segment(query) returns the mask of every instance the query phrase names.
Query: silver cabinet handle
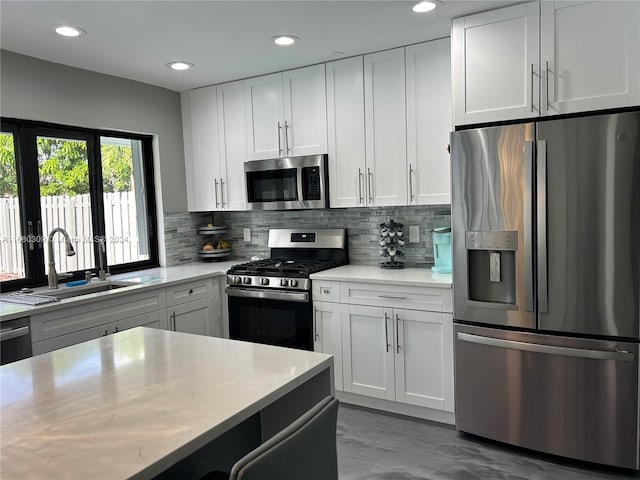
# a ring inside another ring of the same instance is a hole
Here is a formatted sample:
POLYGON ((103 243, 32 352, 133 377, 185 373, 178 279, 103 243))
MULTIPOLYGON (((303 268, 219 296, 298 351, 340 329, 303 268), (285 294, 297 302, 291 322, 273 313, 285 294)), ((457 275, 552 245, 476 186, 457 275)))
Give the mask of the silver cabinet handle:
POLYGON ((313 319, 314 335, 315 341, 317 341, 319 340, 319 336, 317 330, 317 314, 318 310, 315 306, 314 308, 314 315, 313 319))
POLYGON ((114 334, 115 333, 119 332, 119 329, 117 325, 115 328, 114 334))
POLYGON ((368 181, 367 179, 368 187, 368 191, 369 203, 373 203, 373 198, 372 185, 371 180, 373 175, 370 168, 367 168, 368 172, 368 181))
POLYGON ((284 124, 284 128, 285 150, 285 154, 288 155, 290 150, 288 138, 288 129, 291 127, 285 119, 284 124))
POLYGON ((400 350, 399 335, 399 323, 400 319, 399 318, 399 314, 396 314, 396 353, 400 354, 400 350))
POLYGON ((382 295, 378 295, 379 298, 394 299, 406 299, 406 296, 402 295, 380 294, 382 295))
POLYGON ((545 76, 546 74, 546 86, 545 84, 546 92, 546 112, 547 110, 548 112, 550 103, 549 102, 549 62, 545 60, 545 65, 546 71, 545 76))
POLYGON ((221 200, 221 206, 223 209, 225 204, 224 197, 224 182, 221 176, 220 181, 221 200))
POLYGON ((331 293, 330 289, 326 288, 324 288, 322 292, 324 294, 329 294, 331 293))
POLYGON ((584 358, 600 360, 629 361, 634 361, 634 353, 627 351, 613 351, 586 349, 533 343, 502 339, 459 332, 457 334, 458 340, 477 344, 509 349, 570 357, 584 358))
POLYGON ((409 167, 409 201, 411 202, 414 198, 412 182, 413 170, 412 164, 410 162, 409 167))
POLYGON ((215 208, 218 208, 219 203, 218 200, 218 184, 217 179, 214 179, 214 188, 215 204, 215 208))
POLYGON ((174 311, 171 316, 171 322, 169 326, 171 330, 176 331, 176 312, 174 311))
POLYGON ((359 203, 362 204, 363 203, 362 186, 362 172, 360 168, 358 168, 358 181, 359 199, 359 203))
POLYGON ((386 352, 389 352, 389 348, 391 345, 389 344, 388 331, 388 316, 386 312, 384 314, 385 332, 386 352))
POLYGON ((108 334, 108 330, 106 329, 105 328, 103 336, 107 336, 108 334))
POLYGON ((538 275, 538 313, 546 313, 548 309, 548 285, 547 232, 547 208, 546 204, 547 186, 547 167, 546 144, 545 140, 537 141, 537 170, 536 174, 537 192, 537 217, 538 275))
POLYGON ((534 110, 534 90, 533 86, 534 82, 534 65, 532 62, 530 72, 530 85, 531 93, 530 97, 531 101, 531 111, 533 114, 534 110))
POLYGON ((524 203, 523 222, 524 244, 524 257, 525 293, 525 311, 534 312, 533 285, 533 255, 531 234, 533 234, 532 213, 533 207, 532 203, 533 199, 533 194, 532 190, 533 186, 532 180, 533 174, 533 141, 526 141, 524 147, 524 190, 525 194, 524 203))
POLYGON ((27 225, 27 241, 29 246, 29 250, 33 251, 34 249, 34 241, 33 222, 28 220, 27 225))
POLYGON ((278 150, 280 156, 281 154, 282 156, 283 152, 281 144, 281 130, 282 128, 280 123, 278 120, 277 124, 277 128, 278 128, 277 132, 278 144, 278 150))

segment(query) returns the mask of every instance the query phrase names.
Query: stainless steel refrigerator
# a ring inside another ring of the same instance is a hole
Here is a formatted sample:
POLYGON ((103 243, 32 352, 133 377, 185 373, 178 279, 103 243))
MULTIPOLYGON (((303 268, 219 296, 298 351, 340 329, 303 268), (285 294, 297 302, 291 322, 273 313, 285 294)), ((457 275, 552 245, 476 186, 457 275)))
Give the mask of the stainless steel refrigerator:
POLYGON ((634 469, 639 469, 638 360, 640 325, 640 110, 621 113, 578 117, 453 132, 451 136, 453 277, 454 289, 456 424, 458 430, 523 447, 576 459, 634 469))

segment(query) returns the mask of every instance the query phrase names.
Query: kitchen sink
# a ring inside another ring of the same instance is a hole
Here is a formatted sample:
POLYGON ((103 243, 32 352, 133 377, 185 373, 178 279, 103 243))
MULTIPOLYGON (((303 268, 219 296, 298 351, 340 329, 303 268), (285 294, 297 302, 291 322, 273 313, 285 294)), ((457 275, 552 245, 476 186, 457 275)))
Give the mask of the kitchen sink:
POLYGON ((63 299, 91 294, 101 292, 109 291, 129 286, 133 284, 125 284, 108 282, 110 283, 91 284, 83 286, 71 287, 66 287, 56 290, 50 290, 41 294, 49 296, 59 299, 63 299))

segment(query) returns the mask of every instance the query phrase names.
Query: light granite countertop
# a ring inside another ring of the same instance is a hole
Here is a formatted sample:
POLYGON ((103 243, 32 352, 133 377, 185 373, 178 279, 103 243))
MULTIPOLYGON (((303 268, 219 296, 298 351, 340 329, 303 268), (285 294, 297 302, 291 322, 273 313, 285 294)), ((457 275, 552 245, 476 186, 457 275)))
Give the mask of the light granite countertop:
MULTIPOLYGON (((232 261, 192 263, 184 265, 168 267, 161 267, 114 275, 110 277, 109 281, 131 283, 131 285, 113 290, 64 299, 57 302, 34 306, 6 302, 0 301, 0 322, 72 306, 80 305, 100 299, 130 294, 142 288, 158 288, 202 278, 224 275, 231 266, 247 261, 242 259, 232 261)), ((36 288, 34 292, 46 295, 48 292, 47 287, 36 288)), ((73 287, 65 287, 64 284, 60 284, 59 292, 73 287)))
POLYGON ((390 284, 402 286, 411 286, 445 288, 452 288, 452 278, 451 274, 433 274, 430 268, 409 268, 393 270, 387 269, 382 269, 376 266, 356 265, 345 265, 339 267, 315 273, 310 276, 311 280, 318 280, 352 282, 364 282, 380 284, 390 284))
POLYGON ((151 478, 330 367, 333 361, 331 355, 232 340, 139 327, 2 366, 0 372, 2 397, 0 415, 2 435, 0 465, 3 480, 26 479, 100 479, 151 478))

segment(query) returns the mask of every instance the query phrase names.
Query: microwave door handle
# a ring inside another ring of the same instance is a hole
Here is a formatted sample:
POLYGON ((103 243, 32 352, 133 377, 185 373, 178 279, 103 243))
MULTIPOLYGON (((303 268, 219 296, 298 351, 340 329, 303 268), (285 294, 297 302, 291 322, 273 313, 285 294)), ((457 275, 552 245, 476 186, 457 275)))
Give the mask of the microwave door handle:
POLYGON ((304 198, 303 185, 303 168, 301 167, 297 167, 296 169, 296 173, 297 179, 296 177, 297 189, 297 201, 303 203, 306 199, 304 198))

